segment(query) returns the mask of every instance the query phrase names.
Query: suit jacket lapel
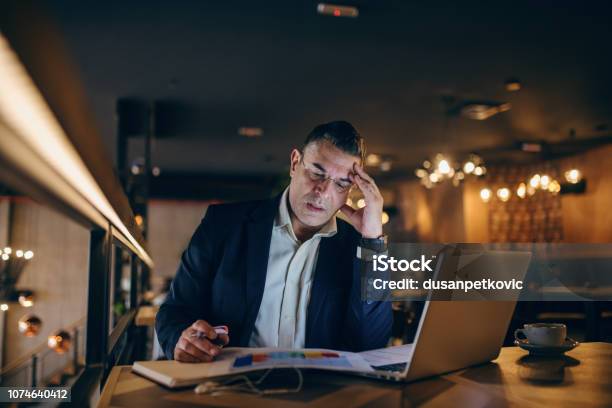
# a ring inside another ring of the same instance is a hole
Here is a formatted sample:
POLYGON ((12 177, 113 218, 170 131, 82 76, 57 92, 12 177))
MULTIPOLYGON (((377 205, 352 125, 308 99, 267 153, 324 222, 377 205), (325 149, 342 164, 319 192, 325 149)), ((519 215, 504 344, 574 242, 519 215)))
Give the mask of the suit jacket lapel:
MULTIPOLYGON (((280 195, 274 199, 265 201, 260 206, 254 210, 246 224, 246 243, 247 247, 246 256, 246 310, 245 323, 241 334, 240 345, 247 346, 255 323, 261 302, 265 285, 272 229, 274 218, 278 210, 280 195)), ((241 301, 239 298, 235 301, 241 301)))

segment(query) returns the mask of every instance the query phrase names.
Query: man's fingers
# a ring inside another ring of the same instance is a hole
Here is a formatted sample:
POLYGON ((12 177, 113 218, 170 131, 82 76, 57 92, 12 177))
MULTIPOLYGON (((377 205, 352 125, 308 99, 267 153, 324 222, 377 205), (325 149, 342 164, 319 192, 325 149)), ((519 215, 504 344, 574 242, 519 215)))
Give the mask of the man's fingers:
POLYGON ((192 362, 208 362, 213 360, 214 356, 218 355, 221 351, 221 347, 215 344, 210 340, 219 338, 223 345, 230 343, 228 334, 217 334, 213 326, 203 320, 197 320, 189 327, 183 331, 175 347, 175 359, 179 361, 192 362))
POLYGON ((375 195, 377 191, 375 185, 371 183, 368 182, 364 179, 358 175, 355 176, 354 179, 360 189, 364 195, 364 198, 366 198, 366 204, 368 200, 368 199, 375 195))
POLYGON ((212 357, 199 349, 194 345, 185 337, 181 337, 177 343, 175 350, 175 360, 178 356, 179 361, 194 362, 204 362, 211 361, 212 357))
POLYGON ((207 362, 212 360, 213 356, 206 351, 202 350, 201 348, 197 346, 193 343, 186 340, 183 342, 179 341, 179 348, 189 354, 195 357, 200 361, 207 362))
POLYGON ((220 334, 219 333, 218 338, 222 340, 223 344, 223 345, 227 345, 229 342, 229 336, 226 334, 220 334))
POLYGON ((366 182, 368 181, 366 180, 359 175, 356 175, 354 178, 355 181, 361 189, 364 187, 369 185, 370 183, 366 182))
POLYGON ((192 328, 204 334, 204 336, 210 339, 214 339, 218 336, 217 335, 214 328, 204 320, 198 320, 192 324, 192 328))
POLYGON ((352 217, 352 215, 357 211, 347 204, 344 204, 340 209, 340 211, 350 218, 352 217))
POLYGON ((380 193, 378 188, 376 184, 372 178, 359 166, 355 162, 354 166, 353 166, 356 172, 351 178, 357 185, 364 195, 364 198, 366 198, 366 203, 370 200, 376 200, 380 197, 380 193))
POLYGON ((374 181, 363 169, 363 168, 355 163, 353 167, 357 174, 359 176, 366 181, 372 183, 374 183, 374 181))
POLYGON ((220 352, 220 348, 205 338, 199 338, 195 337, 189 339, 189 342, 203 352, 212 356, 217 356, 220 352))
POLYGON ((185 350, 177 349, 176 348, 174 358, 176 361, 183 362, 192 363, 196 363, 200 362, 200 360, 184 351, 185 350))

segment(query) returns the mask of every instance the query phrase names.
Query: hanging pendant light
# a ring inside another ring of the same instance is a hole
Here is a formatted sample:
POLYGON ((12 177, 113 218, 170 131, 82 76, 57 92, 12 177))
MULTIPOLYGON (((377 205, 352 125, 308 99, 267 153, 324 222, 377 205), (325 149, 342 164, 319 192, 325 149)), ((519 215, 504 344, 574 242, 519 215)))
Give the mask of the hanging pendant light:
POLYGON ((575 184, 579 183, 582 179, 582 175, 579 169, 574 168, 567 171, 566 171, 564 175, 567 182, 571 184, 575 184))
POLYGON ((34 337, 38 335, 40 331, 42 324, 42 320, 38 317, 34 315, 24 315, 18 322, 18 328, 20 333, 27 337, 34 337))
POLYGON ((19 302, 21 306, 28 308, 28 307, 32 307, 34 304, 34 292, 30 290, 22 290, 17 293, 18 297, 18 302, 19 302))
POLYGON ((54 333, 48 337, 48 347, 54 351, 58 354, 63 354, 69 350, 71 345, 72 340, 70 335, 67 331, 63 330, 59 330, 54 333))

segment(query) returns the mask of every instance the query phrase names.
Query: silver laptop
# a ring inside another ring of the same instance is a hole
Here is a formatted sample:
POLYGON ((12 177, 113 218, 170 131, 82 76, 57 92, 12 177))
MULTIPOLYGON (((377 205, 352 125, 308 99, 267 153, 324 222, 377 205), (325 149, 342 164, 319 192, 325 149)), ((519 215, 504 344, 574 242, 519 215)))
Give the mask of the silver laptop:
MULTIPOLYGON (((426 301, 415 337, 414 343, 361 353, 370 363, 374 371, 356 374, 387 380, 400 381, 410 381, 454 371, 493 360, 498 356, 516 305, 518 294, 511 300, 458 300, 465 299, 464 291, 450 291, 437 292, 426 301), (392 360, 391 364, 383 363, 392 360)), ((478 275, 483 275, 500 280, 515 278, 523 281, 531 258, 531 252, 503 251, 485 251, 480 253, 478 267, 472 268, 459 265, 468 254, 461 254, 461 249, 453 248, 439 254, 434 275, 439 280, 453 280, 456 275, 469 274, 470 279, 478 279, 478 275), (490 270, 485 270, 488 265, 495 268, 495 275, 490 270)))

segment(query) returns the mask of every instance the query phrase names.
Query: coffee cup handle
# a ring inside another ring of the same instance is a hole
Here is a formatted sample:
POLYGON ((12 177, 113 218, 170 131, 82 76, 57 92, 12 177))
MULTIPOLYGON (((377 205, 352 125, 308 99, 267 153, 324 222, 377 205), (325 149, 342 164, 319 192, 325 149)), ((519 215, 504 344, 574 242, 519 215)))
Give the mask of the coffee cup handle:
POLYGON ((525 333, 524 329, 516 329, 514 333, 514 335, 515 339, 519 341, 523 341, 527 340, 527 337, 525 333), (522 334, 523 338, 519 337, 520 334, 521 336, 522 334))

